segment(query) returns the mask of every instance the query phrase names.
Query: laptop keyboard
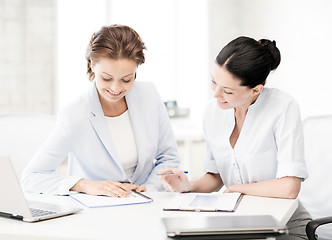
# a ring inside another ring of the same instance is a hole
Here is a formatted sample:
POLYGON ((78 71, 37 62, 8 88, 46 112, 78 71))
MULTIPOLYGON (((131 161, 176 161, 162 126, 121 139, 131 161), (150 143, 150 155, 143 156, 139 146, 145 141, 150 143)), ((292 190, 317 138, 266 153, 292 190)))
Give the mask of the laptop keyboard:
POLYGON ((30 210, 32 214, 33 217, 40 217, 54 214, 57 212, 46 210, 34 208, 30 208, 30 210))

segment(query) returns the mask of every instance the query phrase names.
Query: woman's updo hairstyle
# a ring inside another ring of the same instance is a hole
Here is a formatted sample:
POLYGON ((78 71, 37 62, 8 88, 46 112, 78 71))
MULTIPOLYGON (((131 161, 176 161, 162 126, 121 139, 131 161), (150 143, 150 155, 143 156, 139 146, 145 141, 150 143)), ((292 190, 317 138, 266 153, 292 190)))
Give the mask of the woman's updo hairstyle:
POLYGON ((276 42, 264 39, 257 41, 251 38, 242 36, 235 39, 226 45, 220 52, 216 58, 216 63, 224 68, 229 72, 241 80, 241 85, 253 88, 260 84, 264 85, 267 77, 271 71, 276 69, 279 66, 281 58, 279 49, 276 46, 276 42))
POLYGON ((104 26, 97 32, 93 34, 88 45, 85 56, 87 61, 87 74, 90 81, 94 81, 94 73, 91 68, 92 62, 97 63, 99 58, 108 58, 116 60, 121 59, 130 59, 136 61, 137 65, 143 64, 145 61, 145 57, 143 51, 146 47, 137 32, 128 26, 114 24, 116 25, 104 26))

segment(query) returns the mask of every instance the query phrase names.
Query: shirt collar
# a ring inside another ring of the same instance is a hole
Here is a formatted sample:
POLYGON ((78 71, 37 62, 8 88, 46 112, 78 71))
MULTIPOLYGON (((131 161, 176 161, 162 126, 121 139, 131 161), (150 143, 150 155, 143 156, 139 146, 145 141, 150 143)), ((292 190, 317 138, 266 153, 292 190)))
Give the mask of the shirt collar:
POLYGON ((263 88, 255 102, 249 106, 248 110, 251 109, 255 109, 259 106, 261 105, 265 98, 266 94, 267 91, 265 87, 263 87, 263 88))

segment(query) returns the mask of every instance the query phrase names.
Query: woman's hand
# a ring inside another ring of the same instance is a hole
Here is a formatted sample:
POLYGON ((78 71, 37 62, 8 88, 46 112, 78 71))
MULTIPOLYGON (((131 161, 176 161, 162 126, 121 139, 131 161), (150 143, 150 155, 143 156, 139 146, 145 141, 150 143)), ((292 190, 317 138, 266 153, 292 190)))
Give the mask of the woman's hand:
POLYGON ((122 183, 110 180, 104 181, 95 181, 83 179, 80 179, 70 190, 74 191, 81 192, 92 195, 102 195, 112 197, 129 197, 131 193, 131 190, 135 190, 139 192, 145 191, 146 189, 144 185, 140 186, 135 184, 127 183, 122 183))
POLYGON ((162 171, 160 171, 160 178, 163 182, 163 185, 166 190, 173 192, 173 191, 182 192, 190 192, 192 187, 188 179, 186 174, 182 171, 178 169, 172 168, 169 169, 166 169, 162 171), (161 175, 163 174, 170 174, 168 175, 161 175))

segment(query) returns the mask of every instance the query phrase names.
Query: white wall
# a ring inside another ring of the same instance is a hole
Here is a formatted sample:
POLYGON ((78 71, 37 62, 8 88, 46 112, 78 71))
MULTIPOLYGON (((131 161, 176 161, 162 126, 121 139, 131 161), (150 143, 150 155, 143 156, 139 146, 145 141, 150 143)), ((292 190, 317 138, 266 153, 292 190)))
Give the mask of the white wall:
POLYGON ((157 1, 153 0, 86 0, 82 1, 74 0, 58 0, 58 50, 57 103, 56 109, 80 91, 84 90, 88 84, 85 73, 86 65, 84 56, 86 47, 92 33, 104 25, 115 24, 124 24, 132 27, 139 33, 147 47, 145 64, 138 68, 137 81, 150 81, 154 83, 159 91, 163 100, 178 100, 179 107, 189 107, 194 121, 200 124, 202 111, 207 101, 208 89, 207 81, 209 77, 207 59, 208 54, 207 13, 207 4, 205 0, 184 0, 180 1, 174 0, 157 1), (189 5, 191 11, 187 11, 189 5), (76 10, 79 5, 79 11, 76 10))
POLYGON ((1 86, 0 91, 0 112, 33 112, 52 113, 54 100, 53 92, 55 67, 54 66, 55 59, 54 48, 56 44, 55 38, 56 34, 55 28, 56 20, 56 9, 54 0, 0 0, 0 82, 1 86))
POLYGON ((107 14, 108 0, 57 0, 57 69, 55 97, 55 111, 57 111, 60 106, 66 103, 71 99, 89 86, 89 82, 86 76, 86 65, 85 54, 87 46, 93 33, 98 30, 102 26, 107 24, 107 14))
POLYGON ((248 1, 236 0, 209 0, 209 11, 213 13, 209 18, 209 22, 210 30, 209 34, 212 44, 210 47, 210 59, 214 58, 222 47, 231 40, 238 36, 243 35, 249 36, 256 39, 265 38, 276 40, 278 46, 281 52, 282 59, 279 67, 275 72, 271 74, 267 82, 267 86, 279 88, 289 93, 296 98, 300 105, 303 119, 309 115, 324 114, 332 114, 332 109, 330 105, 332 102, 332 94, 329 93, 332 86, 332 81, 330 70, 332 61, 330 57, 332 54, 332 27, 330 26, 332 21, 332 1, 328 0, 281 0, 277 1, 271 0, 252 0, 248 1), (222 43, 221 47, 218 42, 222 43))

